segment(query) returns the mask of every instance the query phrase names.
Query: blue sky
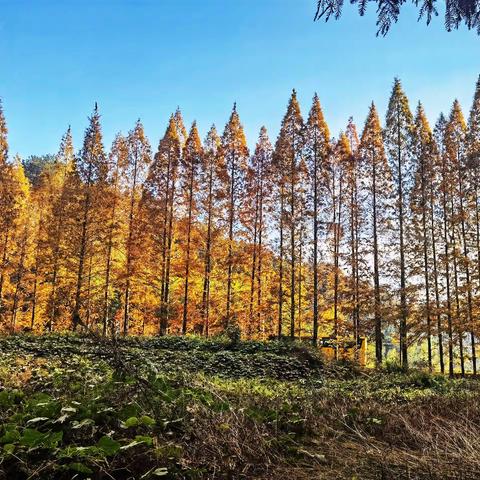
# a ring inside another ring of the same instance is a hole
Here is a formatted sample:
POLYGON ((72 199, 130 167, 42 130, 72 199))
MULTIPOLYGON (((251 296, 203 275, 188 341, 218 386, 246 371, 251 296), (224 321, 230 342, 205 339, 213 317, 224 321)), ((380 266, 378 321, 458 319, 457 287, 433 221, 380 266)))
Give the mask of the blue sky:
POLYGON ((203 136, 213 121, 222 130, 235 100, 246 131, 249 144, 253 146, 260 126, 265 123, 272 137, 276 136, 292 87, 297 89, 303 113, 307 114, 313 94, 317 90, 332 134, 337 135, 351 114, 359 125, 363 125, 369 104, 374 99, 383 117, 394 75, 400 77, 413 107, 421 98, 432 123, 441 111, 448 111, 454 98, 459 99, 465 111, 469 110, 475 82, 480 72, 480 37, 465 28, 449 33, 443 29, 443 16, 435 18, 429 27, 416 23, 416 11, 408 6, 385 39, 376 37, 374 8, 362 19, 346 1, 344 16, 338 21, 313 23, 316 0, 0 0, 0 91, 10 132, 9 139, 11 152, 24 156, 56 152, 63 131, 71 124, 76 147, 80 147, 87 118, 97 100, 99 104, 107 148, 117 131, 127 132, 140 116, 154 149, 163 133, 170 113, 179 105, 188 124, 196 118, 203 136))

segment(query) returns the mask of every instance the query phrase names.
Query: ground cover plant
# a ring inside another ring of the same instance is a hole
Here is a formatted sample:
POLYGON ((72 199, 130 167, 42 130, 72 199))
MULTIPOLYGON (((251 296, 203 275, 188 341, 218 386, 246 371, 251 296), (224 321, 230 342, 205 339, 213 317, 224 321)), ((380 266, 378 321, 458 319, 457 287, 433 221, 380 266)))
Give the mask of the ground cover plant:
POLYGON ((476 380, 452 379, 419 371, 403 372, 390 366, 388 371, 364 371, 349 365, 325 363, 315 349, 297 342, 239 342, 224 338, 208 339, 169 337, 119 339, 115 342, 71 335, 45 336, 16 335, 1 338, 0 383, 0 478, 85 479, 165 478, 170 479, 235 478, 319 478, 362 479, 417 478, 421 479, 478 478, 480 471, 478 456, 480 425, 479 389, 476 380))

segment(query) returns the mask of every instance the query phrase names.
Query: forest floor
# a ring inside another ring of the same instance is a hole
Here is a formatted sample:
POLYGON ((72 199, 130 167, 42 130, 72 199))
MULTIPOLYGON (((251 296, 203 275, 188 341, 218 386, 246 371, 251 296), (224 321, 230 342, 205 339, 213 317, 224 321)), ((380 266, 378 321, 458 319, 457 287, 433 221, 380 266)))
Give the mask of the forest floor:
POLYGON ((380 371, 362 371, 350 365, 325 363, 314 349, 297 343, 275 342, 232 342, 228 340, 170 337, 122 339, 115 343, 89 337, 52 335, 39 337, 20 335, 0 338, 0 479, 280 479, 343 479, 347 480, 402 479, 480 479, 480 381, 451 379, 418 371, 403 373, 391 368, 380 371))

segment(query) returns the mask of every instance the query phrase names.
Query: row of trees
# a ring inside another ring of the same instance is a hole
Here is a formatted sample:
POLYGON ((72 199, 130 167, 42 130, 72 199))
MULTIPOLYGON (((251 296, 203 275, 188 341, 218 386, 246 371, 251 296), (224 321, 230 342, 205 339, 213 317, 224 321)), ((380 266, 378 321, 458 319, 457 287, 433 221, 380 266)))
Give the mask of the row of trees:
POLYGON ((0 105, 0 314, 2 329, 12 332, 25 328, 40 332, 83 328, 107 335, 184 333, 212 334, 237 324, 247 338, 292 337, 311 338, 330 337, 334 345, 366 335, 374 340, 376 361, 381 362, 385 354, 384 342, 398 344, 400 360, 407 367, 409 351, 425 346, 425 358, 431 368, 476 372, 476 342, 480 301, 480 79, 467 123, 456 100, 447 119, 442 114, 432 132, 421 103, 413 114, 399 80, 395 80, 383 128, 373 102, 360 137, 352 120, 337 138, 332 138, 316 94, 306 120, 293 91, 274 147, 262 126, 254 152, 250 153, 235 105, 221 136, 213 125, 202 143, 195 122, 187 133, 179 110, 172 117, 154 155, 140 120, 127 135, 117 134, 109 153, 105 152, 97 106, 90 118, 81 149, 75 154, 70 128, 63 137, 58 154, 40 161, 9 159, 6 122, 0 105))

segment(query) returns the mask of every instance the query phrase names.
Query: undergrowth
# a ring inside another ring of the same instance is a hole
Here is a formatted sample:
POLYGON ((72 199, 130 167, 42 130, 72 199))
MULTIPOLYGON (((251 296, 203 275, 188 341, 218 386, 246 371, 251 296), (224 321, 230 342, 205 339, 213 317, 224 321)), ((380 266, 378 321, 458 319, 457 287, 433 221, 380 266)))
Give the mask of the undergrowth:
POLYGON ((276 478, 403 479, 479 479, 480 408, 478 383, 472 380, 454 380, 420 371, 407 372, 363 371, 346 364, 328 364, 309 346, 294 342, 232 342, 228 339, 203 339, 171 337, 122 339, 116 343, 74 336, 14 336, 0 338, 0 478, 83 479, 131 479, 135 478, 196 479, 276 478))

